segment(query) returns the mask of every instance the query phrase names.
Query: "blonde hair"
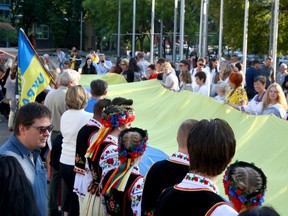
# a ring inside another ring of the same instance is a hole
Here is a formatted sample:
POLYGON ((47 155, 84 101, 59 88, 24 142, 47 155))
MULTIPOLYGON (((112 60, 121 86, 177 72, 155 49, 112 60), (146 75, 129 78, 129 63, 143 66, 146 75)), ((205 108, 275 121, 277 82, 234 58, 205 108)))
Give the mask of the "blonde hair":
POLYGON ((166 62, 162 64, 161 69, 166 68, 170 71, 171 71, 172 67, 170 63, 168 62, 166 62))
POLYGON ((269 92, 271 88, 275 88, 278 92, 278 96, 276 100, 276 102, 282 105, 286 112, 287 110, 287 103, 284 92, 283 91, 281 87, 278 83, 273 83, 268 87, 267 92, 267 94, 265 96, 263 101, 262 112, 265 110, 270 103, 271 101, 270 102, 269 92))
POLYGON ((221 65, 221 72, 220 74, 221 80, 224 80, 222 81, 226 80, 233 71, 232 67, 230 66, 232 65, 227 64, 224 66, 225 65, 221 65))
POLYGON ((259 172, 258 172, 254 169, 250 167, 236 167, 233 174, 231 175, 234 185, 239 189, 243 191, 248 195, 258 191, 263 185, 263 181, 261 176, 259 172))
POLYGON ((120 63, 121 64, 123 64, 124 63, 128 68, 129 64, 129 60, 127 59, 122 59, 120 63))
POLYGON ((89 94, 88 93, 82 86, 78 85, 76 86, 70 87, 67 91, 65 100, 67 109, 71 109, 80 110, 85 108, 87 104, 89 98, 89 94))
POLYGON ((182 75, 182 80, 183 82, 188 84, 193 82, 191 80, 191 75, 189 71, 188 70, 184 70, 179 73, 182 75))

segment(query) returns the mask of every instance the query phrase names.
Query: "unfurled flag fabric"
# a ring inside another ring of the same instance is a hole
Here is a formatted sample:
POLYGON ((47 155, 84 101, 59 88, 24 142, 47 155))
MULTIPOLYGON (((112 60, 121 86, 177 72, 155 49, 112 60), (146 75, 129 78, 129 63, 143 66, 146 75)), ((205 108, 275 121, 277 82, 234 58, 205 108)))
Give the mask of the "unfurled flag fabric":
POLYGON ((23 30, 21 29, 19 30, 18 47, 18 87, 19 103, 19 107, 31 102, 35 101, 37 95, 43 91, 48 85, 50 81, 50 77, 43 67, 40 61, 37 57, 35 52, 28 40, 23 30))

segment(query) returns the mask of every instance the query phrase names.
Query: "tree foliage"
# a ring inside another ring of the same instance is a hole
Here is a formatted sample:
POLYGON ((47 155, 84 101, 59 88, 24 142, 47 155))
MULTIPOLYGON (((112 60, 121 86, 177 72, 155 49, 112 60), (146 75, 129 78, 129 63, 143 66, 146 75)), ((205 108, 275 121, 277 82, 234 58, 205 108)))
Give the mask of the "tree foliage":
POLYGON ((9 20, 3 17, 0 17, 0 42, 8 41, 13 43, 17 41, 17 30, 11 25, 9 20))
MULTIPOLYGON (((271 27, 270 25, 272 17, 272 6, 271 0, 256 0, 254 1, 250 1, 249 11, 248 28, 248 53, 265 54, 269 54, 269 42, 271 31, 271 27)), ((225 44, 229 45, 232 49, 243 48, 243 43, 244 13, 245 1, 237 1, 229 0, 224 2, 224 11, 223 32, 225 44)), ((288 35, 285 34, 287 27, 288 22, 286 18, 288 14, 287 8, 288 2, 286 1, 280 1, 279 17, 278 36, 278 53, 285 52, 287 49, 288 44, 286 43, 288 35)))
MULTIPOLYGON (((19 14, 23 15, 18 26, 21 26, 26 32, 31 28, 33 24, 46 24, 50 26, 53 39, 57 46, 69 46, 79 43, 80 19, 80 12, 84 9, 84 20, 90 24, 95 32, 98 42, 115 43, 117 37, 118 15, 118 4, 119 0, 48 0, 12 0, 12 13, 15 15, 19 14)), ((273 0, 250 0, 249 18, 248 25, 248 53, 268 54, 269 48, 269 41, 271 33, 272 5, 273 0)), ((245 0, 224 0, 223 40, 223 44, 235 50, 243 47, 244 8, 245 4, 245 0)), ((136 13, 136 41, 137 49, 144 50, 144 41, 150 40, 151 18, 151 8, 152 0, 137 0, 136 13)), ((172 42, 174 27, 174 4, 175 0, 155 0, 155 33, 160 33, 160 24, 159 20, 163 20, 164 30, 163 28, 164 35, 167 40, 172 42)), ((185 41, 189 41, 190 47, 194 44, 198 44, 200 20, 200 8, 201 0, 185 0, 185 41)), ((121 41, 122 46, 131 46, 132 34, 133 0, 121 0, 121 41)), ((220 9, 220 1, 210 1, 208 13, 208 45, 218 45, 220 9)), ((278 52, 286 55, 288 35, 286 32, 288 25, 288 1, 280 1, 279 18, 278 43, 278 52)), ((178 6, 177 32, 179 32, 180 8, 180 0, 178 6)))

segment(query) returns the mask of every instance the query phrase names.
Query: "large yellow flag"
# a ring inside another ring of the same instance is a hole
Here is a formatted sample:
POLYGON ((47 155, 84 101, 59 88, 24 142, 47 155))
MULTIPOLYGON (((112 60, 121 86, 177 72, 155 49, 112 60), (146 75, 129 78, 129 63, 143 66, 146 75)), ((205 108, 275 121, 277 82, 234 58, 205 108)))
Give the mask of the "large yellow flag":
POLYGON ((22 29, 19 30, 18 47, 18 87, 19 103, 19 107, 31 102, 35 101, 37 95, 43 91, 48 85, 50 81, 50 77, 49 75, 42 65, 35 51, 32 47, 27 38, 27 37, 22 29))

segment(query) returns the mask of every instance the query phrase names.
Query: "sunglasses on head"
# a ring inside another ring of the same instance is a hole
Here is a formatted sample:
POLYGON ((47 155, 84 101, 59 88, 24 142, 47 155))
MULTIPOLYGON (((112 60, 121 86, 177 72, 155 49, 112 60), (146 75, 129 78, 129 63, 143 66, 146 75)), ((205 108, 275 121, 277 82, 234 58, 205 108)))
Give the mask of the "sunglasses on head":
POLYGON ((53 129, 54 127, 51 123, 51 125, 44 127, 46 126, 34 126, 32 125, 30 126, 38 130, 40 134, 44 134, 48 129, 49 134, 53 129))

